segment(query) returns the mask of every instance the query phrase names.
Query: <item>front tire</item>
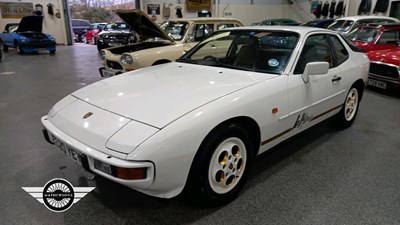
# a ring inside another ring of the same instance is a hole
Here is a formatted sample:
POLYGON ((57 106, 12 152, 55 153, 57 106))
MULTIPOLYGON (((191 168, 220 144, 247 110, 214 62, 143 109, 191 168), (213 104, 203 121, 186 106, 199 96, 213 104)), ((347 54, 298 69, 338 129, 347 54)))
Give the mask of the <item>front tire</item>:
POLYGON ((347 95, 344 103, 339 113, 337 114, 335 119, 333 125, 339 128, 347 128, 351 126, 356 118, 359 106, 359 103, 361 99, 362 90, 360 90, 357 86, 353 85, 350 89, 347 95))
POLYGON ((18 53, 22 55, 23 53, 24 55, 24 52, 22 48, 18 42, 16 40, 14 44, 15 44, 15 47, 18 53))
POLYGON ((238 194, 245 183, 252 160, 253 147, 249 136, 249 132, 238 124, 234 124, 224 125, 208 135, 201 145, 195 158, 190 171, 186 187, 183 193, 190 197, 190 201, 195 200, 196 203, 211 205, 219 205, 227 203, 234 199, 238 194))

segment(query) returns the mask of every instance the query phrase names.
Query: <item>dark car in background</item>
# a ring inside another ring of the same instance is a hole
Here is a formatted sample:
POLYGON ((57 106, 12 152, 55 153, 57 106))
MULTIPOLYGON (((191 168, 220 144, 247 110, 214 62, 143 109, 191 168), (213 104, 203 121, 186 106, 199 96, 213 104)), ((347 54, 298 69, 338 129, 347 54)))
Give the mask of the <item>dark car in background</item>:
POLYGON ((291 19, 285 18, 275 18, 273 19, 268 19, 258 22, 250 24, 253 25, 263 26, 268 25, 266 26, 274 25, 289 25, 296 26, 300 24, 296 21, 291 19))
POLYGON ((88 20, 80 19, 71 19, 71 23, 73 32, 73 37, 76 42, 86 42, 86 31, 90 28, 91 24, 88 20))
POLYGON ((326 28, 336 20, 334 19, 319 19, 315 20, 309 21, 300 25, 300 26, 315 27, 322 28, 326 28))
POLYGON ((117 22, 115 23, 110 23, 105 26, 102 32, 99 33, 97 41, 97 45, 98 51, 99 51, 105 48, 117 46, 134 43, 136 42, 136 37, 134 33, 128 24, 124 22, 117 22))

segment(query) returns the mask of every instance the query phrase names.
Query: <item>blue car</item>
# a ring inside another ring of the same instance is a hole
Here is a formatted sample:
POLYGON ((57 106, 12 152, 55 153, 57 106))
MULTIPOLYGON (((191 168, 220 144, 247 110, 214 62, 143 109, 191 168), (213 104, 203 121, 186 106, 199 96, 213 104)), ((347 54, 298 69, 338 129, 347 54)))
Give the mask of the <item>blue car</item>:
POLYGON ((7 24, 3 33, 0 33, 0 42, 2 43, 4 51, 8 51, 8 47, 16 48, 19 54, 37 52, 41 50, 46 50, 53 54, 56 52, 56 43, 54 37, 51 35, 42 33, 42 28, 43 16, 36 16, 26 16, 21 19, 20 23, 13 23, 7 24))

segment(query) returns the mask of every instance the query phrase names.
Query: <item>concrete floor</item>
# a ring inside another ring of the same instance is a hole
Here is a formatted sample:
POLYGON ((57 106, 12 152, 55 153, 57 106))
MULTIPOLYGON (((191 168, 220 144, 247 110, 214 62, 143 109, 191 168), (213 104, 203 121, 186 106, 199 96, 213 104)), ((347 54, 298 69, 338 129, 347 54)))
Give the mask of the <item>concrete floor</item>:
POLYGON ((99 177, 90 180, 91 175, 67 158, 54 146, 49 145, 42 137, 40 118, 61 98, 79 88, 101 79, 97 69, 101 64, 95 46, 80 44, 73 46, 59 46, 56 55, 41 54, 37 55, 19 55, 13 50, 6 54, 0 67, 0 224, 115 224, 303 224, 392 224, 400 224, 400 95, 391 95, 373 90, 366 90, 357 119, 352 127, 343 131, 332 130, 326 122, 293 139, 262 156, 255 164, 247 184, 239 197, 230 204, 219 208, 197 208, 186 204, 178 198, 170 200, 153 198, 99 177), (56 213, 49 211, 20 187, 41 187, 49 180, 58 177, 65 178, 75 186, 96 187, 93 191, 64 213, 56 213))

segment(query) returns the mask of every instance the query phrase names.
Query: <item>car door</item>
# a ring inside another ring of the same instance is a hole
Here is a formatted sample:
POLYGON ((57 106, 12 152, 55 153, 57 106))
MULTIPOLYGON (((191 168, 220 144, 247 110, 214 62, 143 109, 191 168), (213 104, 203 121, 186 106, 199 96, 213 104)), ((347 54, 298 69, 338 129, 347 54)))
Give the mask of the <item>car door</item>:
POLYGON ((344 48, 344 53, 348 57, 348 53, 341 43, 337 36, 333 36, 329 34, 315 34, 307 37, 302 47, 295 66, 290 73, 288 79, 289 113, 288 115, 293 124, 293 130, 297 132, 314 124, 326 117, 329 113, 339 109, 343 103, 345 89, 341 83, 342 75, 338 65, 339 65, 336 55, 338 51, 343 51, 344 48), (325 74, 308 76, 308 81, 303 75, 306 65, 311 62, 329 62, 329 71, 325 74))

